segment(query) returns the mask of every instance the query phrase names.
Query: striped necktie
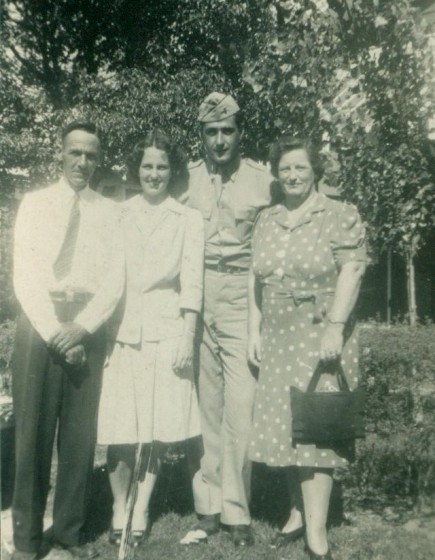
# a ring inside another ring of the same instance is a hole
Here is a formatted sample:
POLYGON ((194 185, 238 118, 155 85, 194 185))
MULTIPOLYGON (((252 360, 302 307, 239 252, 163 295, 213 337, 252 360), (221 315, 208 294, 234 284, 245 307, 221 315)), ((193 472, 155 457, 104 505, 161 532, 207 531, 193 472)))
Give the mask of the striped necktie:
POLYGON ((70 272, 72 265, 76 244, 80 223, 80 216, 79 197, 76 193, 71 209, 69 219, 64 239, 58 255, 53 265, 53 270, 55 278, 59 281, 67 277, 70 272))

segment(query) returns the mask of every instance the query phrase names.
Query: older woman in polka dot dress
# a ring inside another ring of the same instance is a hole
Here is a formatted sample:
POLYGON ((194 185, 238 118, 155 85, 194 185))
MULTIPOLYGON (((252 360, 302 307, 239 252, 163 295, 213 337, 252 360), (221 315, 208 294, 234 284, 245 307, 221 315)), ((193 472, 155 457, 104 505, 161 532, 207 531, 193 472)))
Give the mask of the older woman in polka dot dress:
MULTIPOLYGON (((316 185, 322 174, 322 167, 319 156, 310 140, 284 136, 271 147, 271 167, 283 193, 283 202, 262 211, 254 229, 252 269, 250 277, 249 340, 249 360, 260 368, 254 413, 254 433, 250 448, 250 459, 277 467, 287 467, 291 504, 290 516, 284 528, 275 537, 272 546, 281 546, 306 534, 307 548, 311 559, 331 559, 325 530, 334 468, 343 465, 353 457, 353 441, 341 446, 327 447, 295 443, 291 436, 290 385, 305 390, 319 360, 327 362, 340 359, 350 387, 355 388, 358 382, 358 350, 352 313, 357 298, 366 260, 364 229, 356 209, 352 206, 329 199, 317 192, 316 185)), ((339 390, 334 374, 323 374, 318 385, 319 390, 339 390)))

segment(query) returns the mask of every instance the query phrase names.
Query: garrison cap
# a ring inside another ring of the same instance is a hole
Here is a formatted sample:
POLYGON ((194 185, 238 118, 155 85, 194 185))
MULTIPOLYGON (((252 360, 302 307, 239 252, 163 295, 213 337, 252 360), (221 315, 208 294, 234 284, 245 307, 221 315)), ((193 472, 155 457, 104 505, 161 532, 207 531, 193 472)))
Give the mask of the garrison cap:
POLYGON ((223 120, 239 112, 240 108, 234 98, 230 95, 217 92, 213 92, 208 95, 200 105, 198 113, 198 120, 204 123, 223 120))

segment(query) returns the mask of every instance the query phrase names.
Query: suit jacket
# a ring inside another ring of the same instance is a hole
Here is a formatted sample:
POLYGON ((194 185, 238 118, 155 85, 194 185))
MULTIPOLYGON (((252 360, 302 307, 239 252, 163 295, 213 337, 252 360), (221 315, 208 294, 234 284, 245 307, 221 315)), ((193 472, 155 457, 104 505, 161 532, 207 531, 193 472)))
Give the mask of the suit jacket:
POLYGON ((183 329, 182 310, 187 309, 200 312, 202 307, 204 244, 204 229, 202 217, 198 211, 184 206, 169 197, 161 205, 157 219, 146 205, 141 195, 137 195, 123 204, 121 224, 123 229, 126 255, 126 287, 122 317, 116 337, 117 341, 137 345, 141 340, 156 341, 181 335, 183 329))

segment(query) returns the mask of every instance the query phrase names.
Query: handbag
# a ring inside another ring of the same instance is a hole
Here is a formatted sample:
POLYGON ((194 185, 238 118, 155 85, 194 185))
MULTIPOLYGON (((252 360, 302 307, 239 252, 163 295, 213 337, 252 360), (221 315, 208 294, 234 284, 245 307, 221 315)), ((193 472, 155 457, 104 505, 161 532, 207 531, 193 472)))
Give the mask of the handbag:
POLYGON ((363 418, 364 406, 364 390, 361 386, 351 392, 339 359, 333 363, 340 391, 314 392, 321 375, 327 368, 323 362, 319 362, 312 376, 306 392, 302 391, 291 385, 290 392, 292 423, 292 438, 297 441, 305 443, 322 443, 337 442, 364 437, 364 422, 363 418))

